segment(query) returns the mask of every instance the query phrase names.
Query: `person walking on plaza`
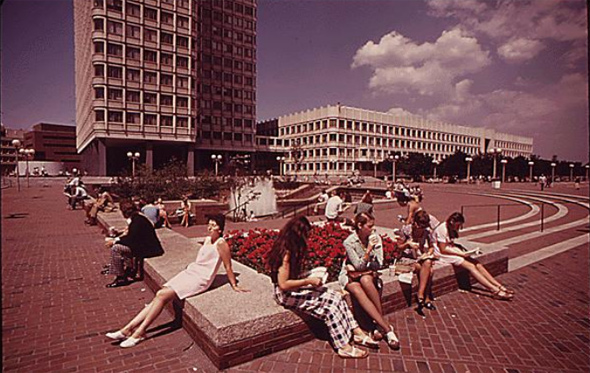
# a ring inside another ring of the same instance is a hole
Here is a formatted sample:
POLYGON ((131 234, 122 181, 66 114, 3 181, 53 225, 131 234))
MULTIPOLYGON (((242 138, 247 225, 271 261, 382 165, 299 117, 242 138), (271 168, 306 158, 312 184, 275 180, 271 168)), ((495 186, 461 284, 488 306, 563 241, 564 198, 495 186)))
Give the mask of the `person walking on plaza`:
POLYGON ((153 300, 144 308, 128 323, 122 328, 114 332, 107 333, 106 337, 115 340, 123 340, 119 346, 123 348, 134 347, 146 338, 146 330, 160 314, 166 304, 175 299, 184 299, 204 292, 211 286, 221 264, 223 262, 230 285, 235 292, 248 292, 249 290, 240 287, 232 268, 230 248, 223 237, 223 232, 225 225, 225 217, 220 214, 208 216, 208 224, 207 229, 209 234, 204 243, 201 247, 194 262, 167 282, 163 286, 156 294, 153 300))
POLYGON ((494 278, 481 263, 462 252, 454 241, 458 236, 458 232, 465 222, 464 216, 458 212, 454 212, 447 218, 446 222, 439 224, 432 234, 432 242, 434 246, 435 256, 438 257, 438 262, 442 264, 451 264, 455 266, 459 266, 469 271, 477 281, 490 290, 493 294, 494 298, 502 300, 508 300, 512 299, 514 295, 514 291, 508 289, 494 278))
POLYGON ((353 316, 342 294, 324 287, 321 279, 316 277, 301 278, 304 257, 308 248, 307 240, 311 225, 307 217, 301 216, 292 219, 282 228, 267 257, 267 265, 271 272, 271 279, 274 286, 274 299, 279 305, 308 315, 321 320, 326 324, 334 347, 339 357, 357 359, 368 357, 368 352, 354 347, 349 343, 352 337, 355 343, 367 346, 375 346, 377 343, 361 330, 353 316))
POLYGON ((346 252, 346 259, 343 264, 338 280, 343 289, 349 292, 359 303, 362 308, 378 326, 373 334, 373 339, 380 340, 384 334, 387 343, 391 348, 396 350, 400 349, 400 344, 392 326, 384 319, 381 297, 376 284, 378 280, 377 272, 383 265, 383 247, 381 238, 374 231, 375 219, 367 212, 361 212, 354 217, 354 232, 343 242, 346 252))
POLYGON ((106 247, 111 249, 111 260, 110 265, 106 273, 117 276, 113 282, 105 286, 112 288, 127 285, 130 274, 129 268, 133 267, 137 270, 137 266, 128 265, 128 270, 125 269, 125 262, 129 263, 134 258, 140 259, 161 256, 164 252, 161 244, 157 236, 153 225, 146 216, 139 212, 131 200, 125 199, 120 202, 120 209, 122 214, 129 222, 128 228, 126 233, 105 243, 106 247))

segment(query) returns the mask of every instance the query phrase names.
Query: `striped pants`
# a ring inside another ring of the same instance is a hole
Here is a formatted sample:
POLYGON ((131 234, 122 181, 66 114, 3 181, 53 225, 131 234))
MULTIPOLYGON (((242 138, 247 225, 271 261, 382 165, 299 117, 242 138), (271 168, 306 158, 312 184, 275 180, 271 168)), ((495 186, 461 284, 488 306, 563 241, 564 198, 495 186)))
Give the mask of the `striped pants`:
POLYGON ((321 320, 327 325, 330 336, 336 349, 340 349, 349 343, 352 336, 352 330, 359 327, 342 295, 332 290, 323 287, 319 288, 293 291, 282 291, 276 285, 274 295, 276 302, 286 308, 296 310, 321 320))
POLYGON ((128 266, 131 266, 132 252, 130 248, 124 245, 115 243, 111 248, 111 260, 109 270, 109 274, 117 276, 125 276, 125 263, 127 260, 128 266))

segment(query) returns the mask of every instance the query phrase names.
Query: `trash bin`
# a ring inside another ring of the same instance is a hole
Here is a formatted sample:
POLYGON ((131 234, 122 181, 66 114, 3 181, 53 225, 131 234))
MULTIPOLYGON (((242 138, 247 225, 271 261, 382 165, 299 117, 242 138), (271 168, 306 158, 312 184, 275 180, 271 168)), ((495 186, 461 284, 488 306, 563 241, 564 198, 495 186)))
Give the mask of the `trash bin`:
POLYGON ((501 181, 493 181, 492 184, 492 188, 495 189, 500 189, 501 187, 501 181))

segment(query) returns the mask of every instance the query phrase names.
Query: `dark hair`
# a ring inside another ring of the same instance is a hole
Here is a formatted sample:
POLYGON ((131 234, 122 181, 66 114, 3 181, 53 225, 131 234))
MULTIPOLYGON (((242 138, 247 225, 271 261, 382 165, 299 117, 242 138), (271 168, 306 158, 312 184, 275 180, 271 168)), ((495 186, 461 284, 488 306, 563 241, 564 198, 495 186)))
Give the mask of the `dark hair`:
POLYGON ((394 195, 396 199, 399 204, 407 204, 410 200, 410 198, 400 191, 394 191, 394 195))
POLYGON ((420 210, 415 213, 413 217, 413 221, 418 227, 423 228, 428 228, 430 225, 430 216, 426 211, 422 210, 420 210))
POLYGON ((354 230, 358 232, 359 228, 360 227, 357 226, 366 224, 368 221, 375 220, 373 216, 370 213, 366 212, 361 212, 356 215, 353 222, 354 224, 354 230))
POLYGON ((447 227, 449 233, 449 237, 452 239, 458 238, 458 231, 452 226, 456 223, 460 223, 463 224, 465 221, 464 215, 459 212, 453 212, 447 219, 446 221, 447 227))
POLYGON ((207 221, 211 220, 215 222, 219 227, 220 228, 220 232, 223 233, 224 232, 225 224, 225 215, 221 214, 211 214, 205 216, 207 220, 207 221))
POLYGON ((304 215, 290 219, 281 230, 272 247, 267 257, 267 267, 270 269, 272 282, 276 284, 278 281, 278 270, 281 266, 285 256, 289 251, 290 255, 289 272, 290 278, 295 279, 299 277, 302 268, 304 255, 307 248, 307 238, 312 225, 304 215))
POLYGON ((368 192, 364 194, 361 201, 362 202, 370 204, 374 203, 373 202, 372 196, 370 192, 368 192))
POLYGON ((120 205, 119 207, 122 213, 125 218, 129 218, 136 213, 137 213, 137 208, 135 204, 129 199, 124 199, 120 201, 120 205))

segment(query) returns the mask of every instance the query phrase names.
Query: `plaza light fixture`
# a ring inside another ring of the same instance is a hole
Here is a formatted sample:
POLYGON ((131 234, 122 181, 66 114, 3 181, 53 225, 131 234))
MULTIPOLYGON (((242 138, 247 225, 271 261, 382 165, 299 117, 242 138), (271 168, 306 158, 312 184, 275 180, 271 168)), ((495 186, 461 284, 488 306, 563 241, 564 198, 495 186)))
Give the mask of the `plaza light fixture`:
POLYGON ((436 159, 433 159, 432 162, 433 166, 434 164, 433 175, 433 179, 436 180, 437 178, 437 167, 440 162, 436 159))
POLYGON ((140 154, 141 153, 137 152, 134 153, 130 151, 128 152, 127 153, 127 157, 131 160, 132 164, 132 177, 135 178, 135 165, 136 161, 140 158, 140 154))
POLYGON ((533 161, 529 161, 528 163, 529 167, 529 176, 530 182, 533 182, 533 169, 534 163, 533 161))
POLYGON ((553 163, 550 164, 552 168, 551 175, 552 175, 551 178, 551 183, 552 185, 555 181, 555 168, 557 164, 553 162, 553 163))
POLYGON ((279 175, 282 177, 284 174, 284 167, 285 157, 283 156, 277 156, 276 159, 279 163, 279 175))
POLYGON ((471 157, 466 157, 465 160, 467 163, 467 183, 471 182, 470 181, 470 165, 473 160, 473 158, 471 157))
POLYGON ((502 153, 502 149, 500 148, 492 148, 490 152, 493 156, 493 169, 492 178, 495 179, 497 174, 497 160, 498 156, 502 153))
POLYGON ((506 165, 508 162, 508 160, 507 159, 503 159, 500 161, 502 164, 502 181, 504 184, 505 180, 505 177, 506 165))
POLYGON ((590 166, 590 165, 586 164, 588 165, 585 165, 586 172, 586 176, 585 178, 587 182, 588 180, 588 174, 590 166))
POLYGON ((215 165, 215 175, 217 178, 218 174, 218 166, 219 164, 222 160, 222 155, 217 154, 213 154, 212 153, 211 158, 215 165))
POLYGON ((392 183, 395 183, 396 175, 396 164, 400 157, 396 154, 390 154, 388 158, 392 163, 392 183))
POLYGON ((17 185, 17 189, 20 193, 20 174, 18 164, 19 150, 21 146, 21 142, 17 139, 13 139, 11 143, 13 144, 11 145, 15 148, 16 160, 16 167, 17 185))
POLYGON ((570 182, 573 181, 573 172, 575 165, 572 163, 569 164, 570 170, 570 182))

